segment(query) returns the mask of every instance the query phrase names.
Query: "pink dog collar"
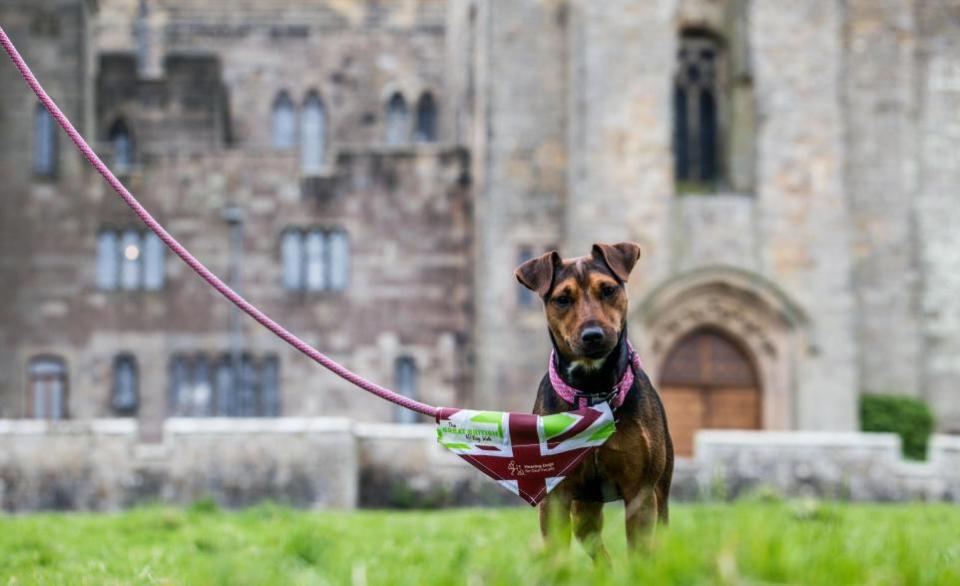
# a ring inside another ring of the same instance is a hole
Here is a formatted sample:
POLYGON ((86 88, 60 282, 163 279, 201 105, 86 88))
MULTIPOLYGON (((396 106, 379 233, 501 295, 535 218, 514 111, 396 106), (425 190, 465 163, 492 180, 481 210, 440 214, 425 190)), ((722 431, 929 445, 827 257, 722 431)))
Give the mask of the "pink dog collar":
MULTIPOLYGON (((567 384, 561 377, 557 369, 557 358, 555 349, 551 354, 549 366, 549 375, 551 383, 556 393, 566 402, 576 407, 583 408, 590 406, 589 398, 598 396, 586 393, 567 384)), ((642 370, 642 362, 628 340, 629 366, 625 370, 620 380, 611 391, 609 403, 613 409, 619 408, 623 403, 629 390, 632 386, 634 381, 634 369, 642 370)))

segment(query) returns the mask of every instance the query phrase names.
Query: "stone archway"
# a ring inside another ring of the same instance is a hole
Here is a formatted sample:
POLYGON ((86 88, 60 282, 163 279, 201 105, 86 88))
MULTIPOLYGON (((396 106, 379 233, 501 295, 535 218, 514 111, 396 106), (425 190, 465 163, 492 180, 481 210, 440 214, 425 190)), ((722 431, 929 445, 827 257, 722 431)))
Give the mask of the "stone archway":
POLYGON ((719 333, 750 366, 755 379, 759 417, 756 428, 785 430, 795 428, 795 403, 797 362, 810 343, 806 315, 774 285, 757 275, 734 269, 718 267, 698 270, 675 277, 650 293, 631 315, 630 325, 637 345, 651 379, 660 387, 662 371, 670 353, 699 332, 719 333))

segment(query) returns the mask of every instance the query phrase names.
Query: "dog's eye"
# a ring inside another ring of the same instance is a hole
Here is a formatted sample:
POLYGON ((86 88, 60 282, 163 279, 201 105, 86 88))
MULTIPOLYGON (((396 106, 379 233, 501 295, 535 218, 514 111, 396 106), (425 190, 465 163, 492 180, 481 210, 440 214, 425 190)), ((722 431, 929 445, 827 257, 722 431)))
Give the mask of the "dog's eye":
POLYGON ((568 307, 572 302, 572 298, 568 295, 561 295, 554 298, 554 302, 556 306, 563 307, 568 307))
POLYGON ((618 288, 614 286, 608 285, 604 285, 601 289, 601 293, 602 297, 607 298, 614 296, 617 292, 618 288))

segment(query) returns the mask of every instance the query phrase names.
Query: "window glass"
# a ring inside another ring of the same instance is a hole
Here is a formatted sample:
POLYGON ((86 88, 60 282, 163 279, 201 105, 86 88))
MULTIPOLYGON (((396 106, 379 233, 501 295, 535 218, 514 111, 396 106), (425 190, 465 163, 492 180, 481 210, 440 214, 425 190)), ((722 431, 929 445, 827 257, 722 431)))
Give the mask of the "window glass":
POLYGON ((317 93, 310 93, 304 104, 302 119, 301 142, 301 164, 304 174, 318 174, 322 171, 325 159, 327 124, 325 108, 317 93))
POLYGON ((100 233, 97 239, 97 263, 96 276, 98 289, 106 290, 116 290, 118 283, 119 261, 119 251, 117 234, 113 231, 106 230, 100 233))

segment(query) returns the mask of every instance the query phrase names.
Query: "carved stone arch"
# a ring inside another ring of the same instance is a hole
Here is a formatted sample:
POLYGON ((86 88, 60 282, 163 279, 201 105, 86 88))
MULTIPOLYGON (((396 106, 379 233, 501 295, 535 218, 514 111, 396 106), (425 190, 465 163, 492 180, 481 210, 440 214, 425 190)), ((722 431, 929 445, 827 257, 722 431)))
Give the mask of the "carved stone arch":
POLYGON ((695 331, 709 329, 722 332, 737 342, 749 356, 757 371, 762 393, 761 426, 766 429, 792 429, 796 427, 795 416, 797 366, 801 356, 811 346, 808 320, 804 312, 773 284, 757 275, 735 269, 714 267, 683 274, 668 281, 650 293, 631 314, 630 325, 646 368, 653 381, 657 384, 664 360, 676 344, 695 331))

